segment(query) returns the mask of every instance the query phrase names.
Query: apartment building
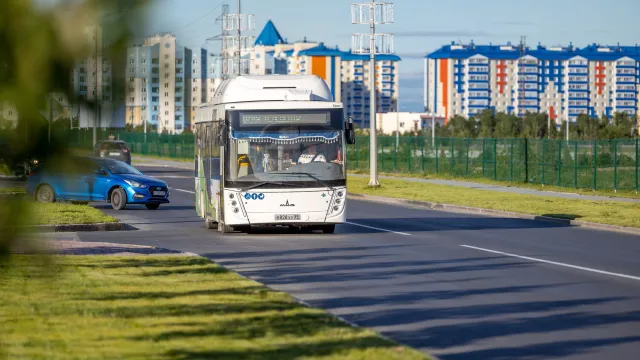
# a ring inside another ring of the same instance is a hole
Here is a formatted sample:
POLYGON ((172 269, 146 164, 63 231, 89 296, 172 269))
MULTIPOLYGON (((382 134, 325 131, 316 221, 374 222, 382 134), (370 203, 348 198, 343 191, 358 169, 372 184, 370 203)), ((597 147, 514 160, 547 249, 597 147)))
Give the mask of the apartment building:
POLYGON ((426 56, 424 64, 424 104, 426 110, 433 111, 448 119, 454 115, 473 116, 486 109, 520 115, 530 112, 548 113, 556 122, 573 121, 582 113, 595 117, 604 115, 611 117, 617 112, 624 112, 634 116, 640 113, 639 102, 640 46, 605 46, 594 44, 581 48, 566 46, 547 47, 540 45, 534 48, 521 45, 493 45, 459 44, 451 43, 426 56))
POLYGON ((192 126, 195 107, 210 98, 222 75, 220 57, 204 49, 191 49, 178 44, 173 34, 158 34, 144 40, 144 44, 131 47, 127 50, 126 115, 126 123, 135 127, 146 123, 156 125, 159 132, 180 133, 192 126))

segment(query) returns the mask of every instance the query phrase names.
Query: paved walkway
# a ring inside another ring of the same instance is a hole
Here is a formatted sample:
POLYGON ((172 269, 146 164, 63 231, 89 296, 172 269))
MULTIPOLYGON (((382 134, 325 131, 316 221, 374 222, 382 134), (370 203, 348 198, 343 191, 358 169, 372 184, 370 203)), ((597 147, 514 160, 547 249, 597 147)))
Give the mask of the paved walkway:
POLYGON ((189 254, 174 250, 160 249, 155 247, 147 246, 123 244, 118 244, 103 242, 81 242, 75 233, 44 233, 46 234, 28 235, 22 235, 12 251, 17 254, 26 254, 43 253, 59 255, 115 255, 119 256, 140 255, 184 255, 193 256, 193 254, 189 254))
MULTIPOLYGON (((402 180, 410 182, 426 183, 443 185, 456 186, 479 190, 494 191, 527 195, 532 195, 571 199, 603 201, 613 201, 633 203, 640 203, 640 199, 623 198, 592 195, 581 195, 581 194, 546 191, 526 188, 512 187, 463 181, 451 180, 428 179, 388 176, 380 176, 381 179, 393 179, 402 180)), ((195 166, 190 162, 184 162, 165 160, 142 158, 138 158, 134 157, 132 164, 140 166, 148 165, 153 166, 162 166, 193 170, 195 166)), ((370 175, 362 174, 352 174, 349 176, 360 177, 367 177, 370 175)))

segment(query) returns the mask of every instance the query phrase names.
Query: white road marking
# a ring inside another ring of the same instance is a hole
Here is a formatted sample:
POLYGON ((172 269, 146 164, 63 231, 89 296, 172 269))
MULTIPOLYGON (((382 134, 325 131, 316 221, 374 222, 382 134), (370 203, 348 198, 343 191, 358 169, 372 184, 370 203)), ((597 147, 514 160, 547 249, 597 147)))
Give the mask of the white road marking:
POLYGON ((175 190, 176 191, 188 193, 193 194, 195 194, 195 192, 193 191, 181 189, 171 188, 171 190, 175 190))
POLYGON ((176 179, 192 179, 195 177, 191 176, 176 176, 178 175, 170 176, 159 176, 155 175, 151 177, 158 178, 176 179))
POLYGON ((499 251, 482 248, 468 245, 460 245, 460 246, 473 249, 487 252, 497 254, 509 256, 528 260, 550 264, 560 266, 596 273, 613 276, 620 277, 628 279, 640 281, 640 277, 618 273, 611 272, 590 268, 579 266, 558 262, 552 261, 531 257, 518 255, 499 251))
POLYGON ((393 233, 401 235, 410 236, 412 235, 408 233, 401 232, 385 229, 379 228, 361 224, 350 222, 347 221, 346 224, 362 227, 371 229, 376 230, 393 233))

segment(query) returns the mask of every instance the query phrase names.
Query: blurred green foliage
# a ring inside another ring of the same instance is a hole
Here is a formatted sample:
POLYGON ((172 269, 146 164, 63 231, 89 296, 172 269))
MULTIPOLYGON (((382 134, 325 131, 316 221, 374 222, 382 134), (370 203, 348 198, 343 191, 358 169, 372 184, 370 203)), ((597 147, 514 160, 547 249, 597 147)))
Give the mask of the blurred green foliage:
MULTIPOLYGON (((113 97, 118 98, 117 90, 124 89, 124 71, 118 71, 118 63, 124 68, 126 51, 135 30, 143 28, 145 7, 150 0, 63 0, 52 2, 39 2, 23 0, 3 0, 0 16, 0 104, 11 104, 16 110, 19 117, 17 124, 12 125, 5 119, 0 119, 0 142, 5 144, 2 156, 5 164, 14 165, 26 159, 36 158, 45 163, 64 161, 68 154, 63 135, 66 125, 64 121, 56 122, 49 133, 49 123, 42 114, 49 94, 54 93, 64 94, 72 104, 94 107, 98 105, 80 98, 73 92, 71 84, 72 72, 79 61, 93 55, 93 45, 84 30, 97 25, 102 27, 103 41, 102 45, 104 60, 113 63, 114 74, 111 85, 116 92, 113 97)), ((13 229, 31 215, 21 201, 2 199, 0 203, 0 262, 7 259, 12 243, 18 235, 13 229)))

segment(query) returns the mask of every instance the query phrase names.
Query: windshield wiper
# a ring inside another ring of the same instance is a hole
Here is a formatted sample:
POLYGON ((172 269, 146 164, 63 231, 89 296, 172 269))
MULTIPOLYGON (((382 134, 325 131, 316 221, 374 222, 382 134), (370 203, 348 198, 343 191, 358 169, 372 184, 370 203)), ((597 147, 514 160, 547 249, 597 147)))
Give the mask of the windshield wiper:
POLYGON ((269 184, 284 186, 301 186, 301 185, 293 183, 280 182, 274 181, 265 181, 258 183, 239 189, 243 192, 259 187, 269 184))
POLYGON ((318 183, 330 189, 330 190, 334 190, 334 188, 326 182, 320 179, 314 175, 310 173, 306 172, 275 172, 275 174, 284 175, 290 174, 293 175, 305 175, 313 179, 318 183))

